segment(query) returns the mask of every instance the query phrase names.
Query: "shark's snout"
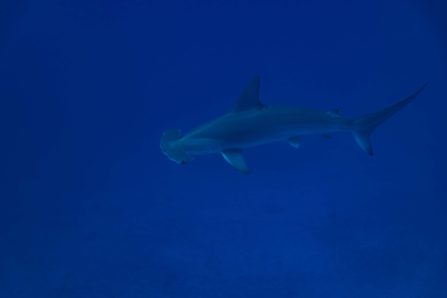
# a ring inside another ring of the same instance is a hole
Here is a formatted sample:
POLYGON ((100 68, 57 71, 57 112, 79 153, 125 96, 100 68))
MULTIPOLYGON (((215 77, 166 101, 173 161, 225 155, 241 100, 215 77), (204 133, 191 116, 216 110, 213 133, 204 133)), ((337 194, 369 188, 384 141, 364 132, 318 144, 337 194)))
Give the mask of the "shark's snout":
POLYGON ((184 165, 188 163, 192 160, 190 156, 186 154, 183 150, 174 148, 170 148, 162 147, 162 150, 163 152, 170 160, 175 162, 181 165, 184 165))
POLYGON ((171 160, 181 165, 184 165, 190 162, 192 159, 187 153, 181 145, 179 141, 182 135, 178 130, 169 130, 164 132, 160 143, 160 147, 163 153, 171 160))

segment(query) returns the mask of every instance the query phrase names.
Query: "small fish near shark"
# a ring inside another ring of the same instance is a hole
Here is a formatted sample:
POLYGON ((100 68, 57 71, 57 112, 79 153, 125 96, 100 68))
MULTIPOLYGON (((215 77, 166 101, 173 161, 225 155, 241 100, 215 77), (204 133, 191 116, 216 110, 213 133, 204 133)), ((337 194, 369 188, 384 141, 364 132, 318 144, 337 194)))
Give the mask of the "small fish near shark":
POLYGON ((329 138, 333 132, 348 132, 352 134, 356 142, 363 151, 372 156, 373 152, 370 136, 378 126, 415 99, 427 85, 427 82, 415 92, 401 101, 378 111, 355 118, 348 118, 341 116, 338 110, 323 111, 293 107, 274 107, 266 106, 259 100, 260 90, 260 77, 256 76, 251 81, 236 102, 233 110, 226 114, 202 125, 185 134, 177 129, 166 130, 162 135, 160 146, 163 153, 170 159, 179 164, 185 164, 191 161, 193 155, 210 154, 221 154, 230 165, 241 172, 246 173, 250 172, 242 154, 243 149, 250 147, 272 142, 285 141, 295 148, 299 148, 304 135, 317 134, 329 138))

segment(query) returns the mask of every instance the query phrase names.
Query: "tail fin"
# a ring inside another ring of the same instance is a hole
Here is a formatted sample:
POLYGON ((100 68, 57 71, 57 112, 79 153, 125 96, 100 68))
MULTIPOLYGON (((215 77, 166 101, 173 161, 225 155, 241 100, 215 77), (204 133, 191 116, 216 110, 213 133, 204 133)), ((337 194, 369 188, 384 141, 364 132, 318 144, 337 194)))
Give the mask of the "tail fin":
POLYGON ((352 121, 353 129, 353 135, 355 140, 360 147, 362 149, 367 153, 372 156, 374 154, 370 138, 370 136, 378 126, 388 119, 404 107, 415 99, 423 90, 428 84, 428 83, 423 84, 418 90, 406 98, 388 107, 376 112, 365 115, 359 118, 352 121))

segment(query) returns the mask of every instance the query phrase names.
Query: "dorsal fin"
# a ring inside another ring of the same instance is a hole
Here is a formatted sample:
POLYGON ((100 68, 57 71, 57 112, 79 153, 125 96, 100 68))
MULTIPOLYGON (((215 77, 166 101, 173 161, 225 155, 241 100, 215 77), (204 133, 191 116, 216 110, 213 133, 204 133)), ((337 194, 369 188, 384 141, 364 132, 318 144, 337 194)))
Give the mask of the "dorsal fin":
POLYGON ((233 110, 236 112, 249 110, 254 109, 260 109, 265 106, 260 102, 259 98, 260 84, 260 76, 255 76, 249 83, 244 90, 237 101, 233 110))

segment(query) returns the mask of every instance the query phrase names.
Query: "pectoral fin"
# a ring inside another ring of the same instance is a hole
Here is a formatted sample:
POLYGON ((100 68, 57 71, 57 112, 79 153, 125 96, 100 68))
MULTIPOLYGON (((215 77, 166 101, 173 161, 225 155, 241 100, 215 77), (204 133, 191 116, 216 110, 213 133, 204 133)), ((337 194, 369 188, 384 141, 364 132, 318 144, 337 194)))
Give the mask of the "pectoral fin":
POLYGON ((224 159, 232 166, 239 171, 247 174, 250 173, 250 170, 246 164, 240 149, 229 149, 221 152, 224 159))
POLYGON ((295 148, 299 148, 301 144, 301 137, 297 136, 293 137, 292 137, 288 139, 288 143, 295 148))

